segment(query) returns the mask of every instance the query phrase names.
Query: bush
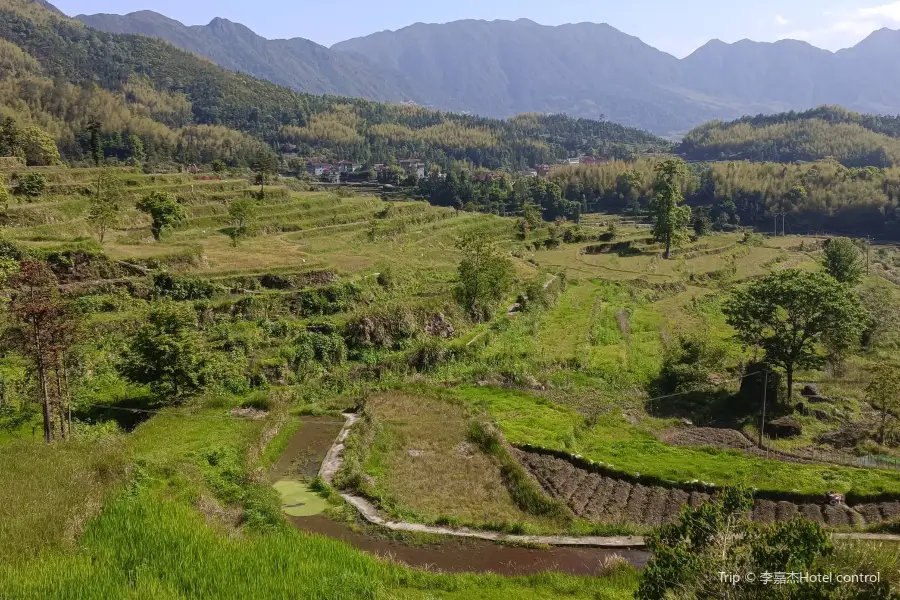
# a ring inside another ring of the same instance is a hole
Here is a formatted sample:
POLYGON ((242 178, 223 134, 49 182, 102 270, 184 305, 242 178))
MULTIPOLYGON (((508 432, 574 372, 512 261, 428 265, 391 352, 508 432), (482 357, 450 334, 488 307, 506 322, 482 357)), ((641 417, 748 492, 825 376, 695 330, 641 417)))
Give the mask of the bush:
POLYGON ((370 348, 383 349, 400 349, 409 341, 421 333, 422 329, 416 314, 408 308, 400 307, 360 315, 350 320, 345 326, 344 333, 347 344, 351 349, 357 350, 370 348))
POLYGON ((14 195, 33 197, 41 196, 46 189, 46 177, 40 173, 29 173, 22 176, 15 174, 12 177, 12 183, 11 190, 14 195))
POLYGON ((301 317, 329 315, 348 311, 359 297, 360 290, 355 284, 347 283, 300 291, 292 296, 289 301, 291 312, 301 317))
POLYGON ((188 301, 207 300, 213 297, 218 290, 217 286, 206 280, 174 276, 168 273, 159 273, 154 275, 152 295, 156 298, 167 298, 177 301, 188 301))
POLYGON ((667 347, 661 371, 657 383, 657 391, 662 394, 669 394, 693 391, 702 391, 715 388, 710 376, 722 372, 725 353, 720 346, 711 342, 706 334, 691 336, 681 336, 676 344, 667 347))
POLYGON ((155 394, 176 401, 200 392, 209 382, 207 375, 209 353, 196 325, 196 313, 189 307, 178 305, 169 301, 161 301, 153 304, 144 316, 138 329, 130 336, 120 369, 124 377, 138 385, 149 385, 155 394))
POLYGON ((307 331, 300 334, 296 340, 294 365, 297 369, 308 367, 311 363, 316 362, 324 366, 338 366, 344 363, 347 357, 347 347, 342 337, 336 333, 327 334, 307 331))

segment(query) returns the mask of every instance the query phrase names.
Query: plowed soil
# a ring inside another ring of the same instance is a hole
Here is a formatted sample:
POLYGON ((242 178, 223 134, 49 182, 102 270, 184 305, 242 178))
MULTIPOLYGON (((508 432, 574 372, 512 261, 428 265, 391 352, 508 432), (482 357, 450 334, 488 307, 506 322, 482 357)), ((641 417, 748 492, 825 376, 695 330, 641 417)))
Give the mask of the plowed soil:
MULTIPOLYGON (((625 523, 655 526, 676 521, 684 505, 695 507, 710 500, 710 494, 674 487, 648 486, 591 472, 563 459, 535 452, 516 450, 517 458, 534 476, 549 495, 566 503, 575 514, 593 522, 605 524, 618 524, 625 523)), ((829 504, 824 497, 821 502, 798 503, 760 499, 754 502, 752 517, 756 522, 767 523, 789 520, 799 515, 834 528, 858 528, 900 518, 900 502, 882 502, 850 506, 829 504)))

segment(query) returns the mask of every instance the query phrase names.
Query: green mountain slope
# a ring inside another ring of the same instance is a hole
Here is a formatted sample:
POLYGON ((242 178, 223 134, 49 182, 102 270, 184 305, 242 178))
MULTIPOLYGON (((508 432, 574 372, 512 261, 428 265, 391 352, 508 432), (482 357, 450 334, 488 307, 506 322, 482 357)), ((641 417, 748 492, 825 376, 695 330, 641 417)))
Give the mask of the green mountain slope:
POLYGON ((393 101, 416 100, 415 96, 406 89, 408 85, 403 74, 374 67, 361 58, 336 52, 308 40, 298 38, 287 40, 268 40, 259 36, 244 26, 221 18, 215 18, 206 26, 188 26, 153 11, 140 11, 126 15, 99 14, 93 15, 80 15, 75 18, 92 28, 110 33, 127 34, 139 34, 166 40, 181 48, 208 58, 224 68, 241 72, 301 91, 316 94, 329 94, 360 97, 378 101, 393 101))
MULTIPOLYGON (((665 142, 649 134, 610 123, 564 117, 534 116, 504 121, 437 112, 407 105, 381 104, 364 100, 297 93, 287 88, 227 70, 161 40, 139 35, 118 35, 96 31, 27 0, 1 0, 0 5, 0 37, 31 66, 29 71, 3 81, 5 111, 19 121, 37 122, 53 130, 65 157, 77 158, 84 153, 87 125, 99 120, 107 136, 124 144, 136 135, 149 154, 158 153, 186 161, 207 160, 212 153, 221 152, 234 162, 246 161, 254 138, 289 151, 374 162, 413 156, 437 162, 462 158, 487 167, 521 167, 580 152, 616 153, 665 146, 665 142)), ((118 158, 130 158, 126 150, 117 153, 118 158)))
POLYGON ((900 165, 900 118, 860 114, 835 106, 823 106, 816 109, 800 113, 793 112, 744 118, 727 123, 714 121, 691 130, 676 150, 690 160, 743 160, 780 162, 811 161, 832 157, 848 167, 887 167, 900 165))
POLYGON ((376 100, 410 99, 421 105, 500 118, 523 112, 560 112, 593 119, 603 115, 616 122, 666 135, 682 133, 711 119, 730 120, 744 115, 808 109, 821 104, 838 104, 866 113, 900 113, 900 67, 895 58, 900 49, 900 31, 878 30, 856 46, 835 53, 795 40, 765 43, 743 40, 729 45, 716 39, 680 60, 606 24, 580 23, 549 27, 524 19, 516 21, 463 20, 442 24, 419 23, 393 31, 381 32, 335 44, 330 50, 305 40, 265 40, 242 25, 215 18, 206 27, 188 27, 158 14, 143 12, 126 15, 84 15, 77 17, 93 27, 113 33, 137 33, 160 37, 230 68, 308 92, 359 96, 376 100))

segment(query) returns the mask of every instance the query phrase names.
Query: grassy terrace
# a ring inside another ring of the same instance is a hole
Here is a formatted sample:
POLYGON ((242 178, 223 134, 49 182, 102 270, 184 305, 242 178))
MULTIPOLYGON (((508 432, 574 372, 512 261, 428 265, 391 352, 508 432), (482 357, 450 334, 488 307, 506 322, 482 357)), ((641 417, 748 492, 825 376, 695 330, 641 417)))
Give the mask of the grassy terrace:
POLYGON ((587 425, 583 416, 568 408, 554 405, 539 397, 515 391, 486 388, 460 388, 455 393, 496 417, 510 443, 526 443, 564 451, 607 463, 616 469, 629 473, 639 473, 681 482, 697 480, 718 484, 743 484, 766 490, 821 494, 827 491, 853 492, 860 495, 875 495, 886 492, 895 493, 900 489, 900 472, 785 463, 779 461, 756 458, 737 451, 725 451, 712 448, 673 447, 659 441, 653 434, 670 423, 653 419, 634 426, 620 413, 612 413, 597 419, 593 426, 587 425))
POLYGON ((272 424, 229 419, 223 410, 238 403, 217 399, 214 408, 172 409, 150 420, 130 435, 106 439, 103 445, 77 443, 55 448, 26 443, 7 444, 0 448, 0 580, 4 581, 1 597, 79 599, 137 598, 159 600, 181 598, 282 598, 289 596, 309 598, 478 598, 486 600, 515 596, 545 600, 578 597, 629 598, 636 584, 634 572, 625 570, 605 578, 575 578, 557 575, 510 578, 471 575, 453 576, 416 572, 372 558, 341 543, 295 531, 280 521, 278 500, 271 488, 255 483, 249 473, 258 462, 241 458, 260 443, 260 434, 272 424), (235 536, 234 519, 242 517, 224 498, 245 505, 245 517, 258 525, 235 536))
MULTIPOLYGON (((290 427, 271 440, 278 424, 309 414, 334 414, 368 398, 375 425, 360 451, 360 473, 388 515, 421 522, 469 524, 516 532, 615 533, 567 516, 534 509, 532 491, 511 485, 503 460, 473 442, 473 428, 495 420, 508 440, 578 453, 621 469, 670 479, 749 484, 762 489, 819 493, 835 490, 867 494, 900 491, 897 472, 779 463, 731 451, 666 445, 657 436, 680 420, 650 417, 645 404, 668 350, 679 335, 704 332, 721 348, 724 381, 749 357, 726 325, 720 307, 730 288, 776 268, 815 268, 819 256, 799 237, 745 243, 739 234, 717 234, 680 249, 675 259, 663 262, 643 227, 620 224, 617 240, 633 244, 627 251, 585 252, 591 241, 541 250, 548 229, 517 237, 514 220, 368 196, 291 189, 292 181, 269 187, 260 207, 256 233, 235 248, 226 233, 228 202, 256 190, 240 178, 209 182, 186 174, 150 175, 122 171, 129 193, 120 224, 101 247, 106 257, 223 285, 213 298, 195 304, 208 311, 204 337, 235 364, 268 382, 249 392, 213 391, 181 407, 164 409, 129 433, 119 432, 107 413, 90 411, 91 403, 148 407, 148 391, 125 383, 116 372, 116 350, 150 301, 102 286, 84 300, 92 335, 82 357, 93 378, 75 393, 86 434, 82 440, 46 448, 32 440, 32 422, 0 435, 0 580, 11 584, 0 592, 14 598, 279 598, 292 595, 316 598, 626 598, 634 592, 636 573, 620 568, 601 578, 546 576, 516 579, 434 575, 380 562, 333 541, 307 536, 286 526, 264 471, 285 444, 290 427), (481 234, 511 254, 519 283, 564 272, 568 285, 552 306, 511 316, 502 309, 490 323, 475 325, 466 320, 450 295, 460 257, 455 241, 468 231, 481 234), (456 339, 445 341, 419 337, 390 346, 357 349, 346 363, 296 367, 294 334, 312 324, 340 329, 350 320, 405 310, 438 311, 454 323, 456 339), (305 312, 286 305, 285 300, 334 286, 297 284, 287 289, 266 290, 253 282, 263 275, 295 276, 318 270, 332 271, 338 287, 353 283, 359 297, 343 306, 305 312), (134 209, 132 201, 159 187, 177 192, 189 218, 155 243, 147 217, 134 209), (448 358, 418 372, 410 358, 425 343, 437 342, 448 358), (238 406, 262 406, 270 410, 263 422, 234 418, 229 411, 238 406), (383 286, 374 274, 386 272, 393 282, 383 286)), ((84 218, 95 170, 47 170, 50 192, 29 202, 18 197, 9 209, 5 237, 33 250, 99 249, 84 218)), ((864 384, 868 366, 890 350, 849 359, 850 377, 807 373, 853 417, 861 416, 864 384)), ((27 385, 24 363, 12 353, 0 362, 0 374, 17 390, 27 385)), ((804 416, 805 436, 789 444, 807 445, 834 425, 804 416)), ((151 279, 132 270, 114 283, 148 287, 151 279)), ((611 217, 591 217, 584 230, 596 236, 611 217)), ((897 298, 898 287, 874 276, 866 285, 886 285, 897 298)))
MULTIPOLYGON (((405 598, 628 598, 636 587, 636 574, 626 567, 599 579, 552 575, 517 578, 467 575, 455 576, 418 572, 375 559, 338 542, 297 532, 282 519, 279 496, 266 483, 265 471, 284 446, 290 427, 266 445, 278 424, 302 411, 325 412, 351 407, 363 388, 347 375, 348 367, 305 384, 236 396, 216 391, 179 408, 166 408, 129 433, 117 432, 111 421, 89 427, 85 439, 46 448, 31 436, 32 422, 0 439, 0 598, 142 598, 405 598), (250 421, 229 416, 231 408, 257 402, 272 409, 266 421, 250 421)), ((370 306, 413 305, 442 306, 459 257, 454 242, 464 232, 477 231, 513 248, 513 223, 509 220, 436 208, 420 203, 387 203, 375 197, 296 191, 272 185, 259 211, 258 233, 235 248, 225 233, 227 202, 250 192, 246 180, 206 181, 187 175, 145 175, 122 171, 130 195, 119 227, 108 236, 102 251, 113 260, 150 261, 178 274, 221 282, 265 274, 293 275, 319 269, 334 271, 340 282, 360 282, 370 306), (185 203, 189 218, 157 243, 149 235, 148 219, 130 204, 149 190, 169 188, 185 203), (399 282, 391 292, 375 288, 373 274, 389 266, 399 282)), ((27 248, 49 250, 95 246, 85 216, 95 171, 46 170, 51 191, 31 202, 19 198, 10 208, 5 237, 27 248)), ((88 321, 98 336, 98 345, 86 348, 85 359, 96 373, 90 387, 79 392, 84 402, 143 406, 147 391, 126 385, 118 378, 103 339, 114 339, 138 317, 146 301, 131 298, 119 308, 88 314, 88 321)), ((254 320, 228 327, 227 335, 249 348, 254 361, 276 360, 280 351, 254 320)), ((1 365, 5 376, 22 378, 22 362, 10 356, 1 365)), ((523 259, 516 266, 526 276, 537 271, 523 259)), ((338 325, 350 316, 346 312, 330 316, 338 325)), ((302 325, 308 319, 289 315, 281 318, 302 325)), ((234 303, 237 297, 219 297, 212 304, 234 303)))

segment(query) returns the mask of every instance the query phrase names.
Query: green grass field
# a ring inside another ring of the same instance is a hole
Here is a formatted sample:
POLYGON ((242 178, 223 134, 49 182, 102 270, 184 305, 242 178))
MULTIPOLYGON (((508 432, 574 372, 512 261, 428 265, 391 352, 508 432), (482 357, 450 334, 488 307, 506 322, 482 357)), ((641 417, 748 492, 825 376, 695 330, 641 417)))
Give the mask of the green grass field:
POLYGON ((834 466, 800 465, 752 457, 738 451, 725 451, 712 448, 673 447, 658 441, 652 434, 666 423, 651 418, 639 425, 633 425, 619 413, 612 413, 595 420, 597 424, 587 425, 583 416, 571 409, 550 403, 545 399, 521 392, 492 388, 457 388, 457 395, 488 411, 499 423, 509 441, 515 444, 525 443, 581 455, 627 473, 640 473, 679 482, 698 480, 721 485, 740 484, 766 490, 821 494, 831 490, 867 495, 897 492, 900 488, 900 472, 834 466))

